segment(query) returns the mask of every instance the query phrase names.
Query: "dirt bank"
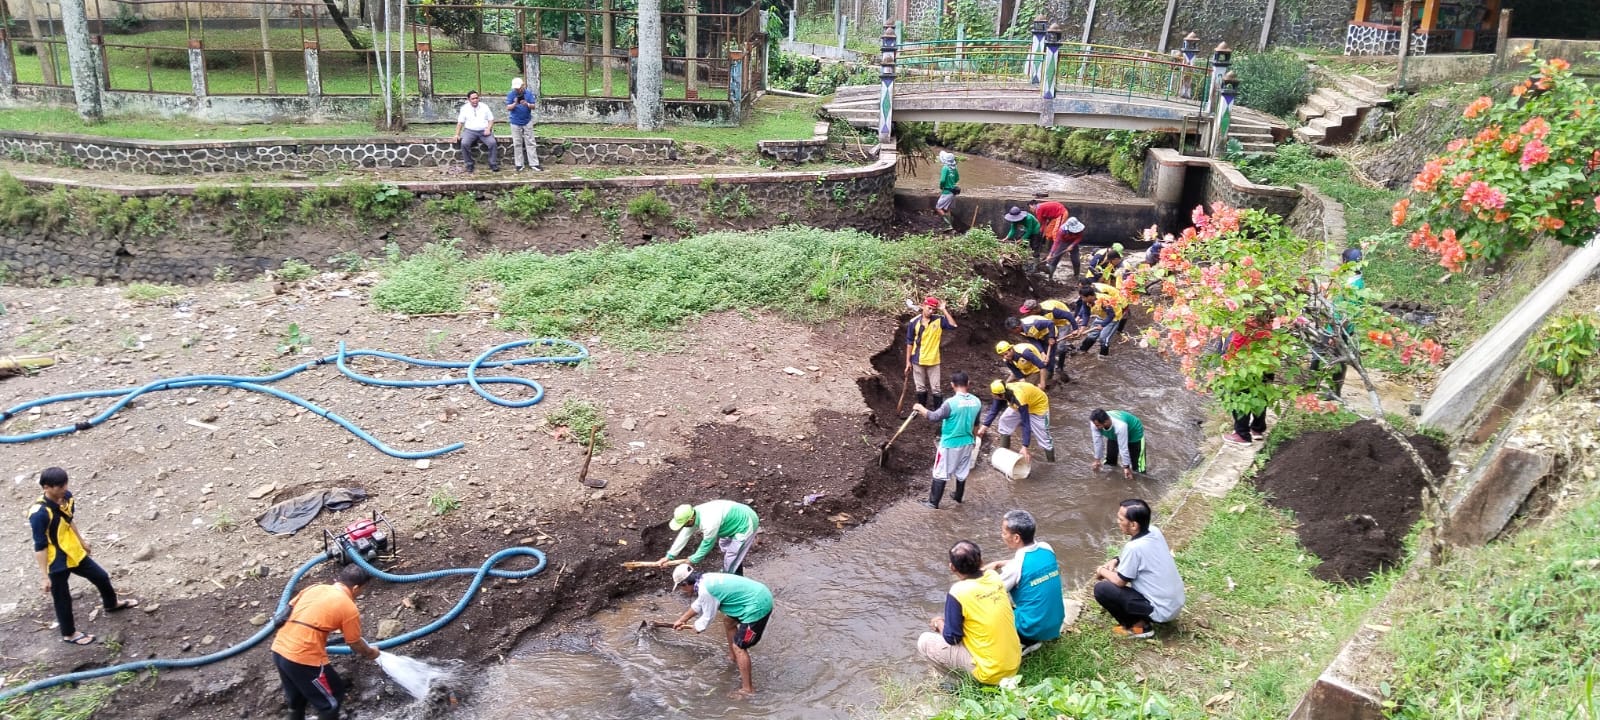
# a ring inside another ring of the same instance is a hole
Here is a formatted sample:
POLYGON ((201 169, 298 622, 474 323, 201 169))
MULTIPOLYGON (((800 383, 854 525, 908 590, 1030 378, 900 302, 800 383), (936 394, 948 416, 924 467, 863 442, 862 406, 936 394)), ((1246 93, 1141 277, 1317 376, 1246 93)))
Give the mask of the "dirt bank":
MULTIPOLYGON (((695 323, 680 336, 682 352, 641 355, 586 337, 594 359, 579 367, 538 367, 513 373, 545 383, 548 399, 523 411, 491 405, 464 388, 396 389, 361 386, 324 365, 278 385, 331 409, 400 449, 417 450, 461 439, 467 447, 422 465, 383 455, 309 412, 241 390, 183 390, 149 395, 98 428, 7 448, 0 506, 17 519, 37 494, 36 473, 49 464, 69 468, 80 505, 80 522, 121 591, 143 599, 149 612, 91 619, 87 583, 76 582, 79 625, 111 642, 81 649, 56 642, 47 599, 38 593, 20 525, 13 524, 14 551, 0 558, 0 572, 25 580, 0 589, 0 668, 12 682, 148 657, 187 657, 213 652, 248 636, 268 613, 289 572, 321 549, 319 532, 380 509, 399 526, 400 554, 394 573, 475 565, 507 545, 533 544, 549 554, 549 569, 528 581, 490 581, 457 622, 404 648, 407 654, 489 664, 528 632, 584 616, 633 591, 660 588, 661 573, 618 571, 619 561, 658 558, 670 540, 665 522, 675 504, 724 497, 750 502, 762 514, 767 545, 826 537, 871 518, 881 506, 922 490, 931 426, 915 423, 878 468, 876 446, 893 430, 900 375, 899 318, 861 317, 811 328, 769 316, 726 313, 695 323), (349 513, 325 515, 295 537, 270 537, 250 521, 271 502, 309 489, 363 487, 372 498, 349 513), (591 475, 610 481, 600 492, 576 483, 583 452, 544 421, 569 399, 594 403, 605 417, 610 447, 597 454, 591 475), (435 515, 434 503, 459 500, 459 509, 435 515)), ((53 352, 62 364, 36 375, 0 381, 8 405, 61 392, 126 386, 189 373, 261 374, 332 352, 335 343, 457 361, 519 336, 495 329, 487 315, 405 318, 380 314, 365 305, 370 276, 327 275, 274 294, 266 283, 212 284, 157 303, 134 303, 117 288, 0 289, 7 351, 53 352), (293 358, 278 353, 293 322, 309 351, 293 358)), ((121 718, 262 717, 278 711, 280 698, 264 647, 196 670, 164 672, 125 687, 100 716, 121 718)), ((946 368, 998 370, 990 348, 1006 310, 1032 292, 1020 271, 991 268, 984 272, 1004 287, 986 310, 956 316, 961 326, 947 341, 946 368)), ((464 579, 375 587, 362 601, 369 636, 387 619, 403 631, 425 624, 455 604, 464 579)), ((22 433, 77 422, 104 406, 84 401, 51 407, 0 424, 0 433, 22 433)), ((382 707, 395 694, 372 665, 336 660, 353 681, 359 708, 382 707)), ((432 379, 441 373, 373 362, 361 368, 389 379, 432 379)))
MULTIPOLYGON (((1402 542, 1420 515, 1424 479, 1408 454, 1376 424, 1366 420, 1338 431, 1306 433, 1284 444, 1252 481, 1269 496, 1269 503, 1294 512, 1301 543, 1323 561, 1312 573, 1326 581, 1363 582, 1372 574, 1396 565, 1403 553, 1402 542)), ((1448 449, 1427 436, 1414 435, 1409 438, 1437 477, 1449 470, 1448 449)))

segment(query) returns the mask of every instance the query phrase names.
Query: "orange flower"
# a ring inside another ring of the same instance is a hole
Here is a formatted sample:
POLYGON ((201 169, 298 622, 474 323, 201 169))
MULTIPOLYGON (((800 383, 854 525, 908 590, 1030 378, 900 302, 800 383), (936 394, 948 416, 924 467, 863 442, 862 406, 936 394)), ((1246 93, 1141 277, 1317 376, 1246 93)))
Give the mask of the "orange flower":
POLYGON ((1393 226, 1398 227, 1404 225, 1411 202, 1409 198, 1404 198, 1395 203, 1392 209, 1391 220, 1393 226))
POLYGON ((1570 63, 1560 58, 1553 58, 1548 61, 1543 68, 1545 72, 1560 72, 1570 69, 1570 63))
POLYGON ((1474 119, 1492 107, 1493 103, 1492 98, 1485 96, 1481 96, 1472 102, 1463 112, 1463 117, 1467 119, 1474 119))
POLYGON ((1551 130, 1550 124, 1542 117, 1537 116, 1525 122, 1519 129, 1519 132, 1524 135, 1532 135, 1535 139, 1542 140, 1548 136, 1551 130))
POLYGON ((1538 219, 1538 224, 1545 229, 1551 231, 1559 230, 1565 226, 1565 220, 1549 216, 1538 219))
POLYGON ((1511 90, 1513 96, 1520 98, 1525 95, 1529 88, 1529 82, 1525 82, 1514 87, 1511 90))
POLYGON ((1515 135, 1507 138, 1501 143, 1501 151, 1507 154, 1516 154, 1519 148, 1519 140, 1515 135))

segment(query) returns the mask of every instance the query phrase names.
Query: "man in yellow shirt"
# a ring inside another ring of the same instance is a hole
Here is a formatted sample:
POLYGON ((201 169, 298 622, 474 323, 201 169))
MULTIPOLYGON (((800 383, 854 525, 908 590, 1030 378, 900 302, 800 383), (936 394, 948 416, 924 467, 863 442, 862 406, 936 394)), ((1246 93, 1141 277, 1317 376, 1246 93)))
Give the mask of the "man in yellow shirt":
POLYGON ((944 302, 935 297, 927 297, 921 307, 919 316, 908 323, 905 332, 906 351, 905 372, 912 375, 916 387, 918 403, 930 409, 937 409, 943 399, 940 395, 941 379, 940 371, 942 332, 957 327, 944 302))
POLYGON ((1010 448, 1011 436, 1020 426, 1022 434, 1020 454, 1029 458, 1029 447, 1036 436, 1046 453, 1046 461, 1055 462, 1053 443, 1049 429, 1049 400, 1047 395, 1035 385, 1021 381, 1008 382, 993 380, 990 387, 994 399, 977 432, 980 437, 998 419, 996 431, 1000 436, 999 447, 1010 448))
POLYGON ((68 487, 68 475, 63 468, 51 467, 42 472, 39 479, 43 494, 29 510, 29 519, 33 537, 36 559, 44 577, 43 588, 52 598, 62 640, 73 645, 90 645, 96 637, 76 630, 68 579, 71 574, 77 574, 89 580, 100 593, 104 609, 108 612, 117 612, 139 606, 139 601, 132 599, 119 600, 106 571, 90 557, 90 548, 74 523, 75 501, 68 487))
POLYGON ((978 682, 993 685, 1017 673, 1021 659, 1021 644, 1015 627, 1012 604, 1005 586, 997 573, 984 572, 980 548, 970 541, 962 540, 949 550, 949 568, 959 579, 950 589, 945 599, 943 615, 930 618, 931 632, 922 633, 918 640, 918 651, 937 665, 948 670, 967 672, 978 682))
POLYGON ((286 619, 280 622, 271 649, 282 682, 290 720, 305 720, 308 706, 315 709, 318 720, 336 720, 339 716, 345 685, 330 663, 326 648, 328 635, 338 630, 354 653, 371 660, 377 660, 380 651, 364 641, 361 634, 360 614, 354 602, 372 578, 364 569, 354 564, 341 567, 334 583, 310 587, 302 591, 291 600, 286 619))

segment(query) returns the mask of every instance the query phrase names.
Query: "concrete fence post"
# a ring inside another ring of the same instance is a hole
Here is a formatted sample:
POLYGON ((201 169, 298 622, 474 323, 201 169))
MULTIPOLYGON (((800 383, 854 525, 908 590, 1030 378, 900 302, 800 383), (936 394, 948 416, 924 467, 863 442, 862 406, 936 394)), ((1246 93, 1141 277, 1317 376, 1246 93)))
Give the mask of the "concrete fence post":
POLYGON ((537 42, 524 44, 523 49, 523 78, 525 86, 537 99, 543 97, 542 89, 541 56, 541 48, 537 42))
POLYGON ((1031 41, 1030 49, 1025 69, 1030 85, 1039 85, 1041 81, 1042 65, 1041 59, 1044 51, 1044 39, 1048 24, 1047 19, 1043 14, 1038 14, 1030 23, 1031 41))
POLYGON ((431 103, 435 97, 432 70, 432 55, 430 42, 416 42, 417 77, 419 100, 425 103, 431 103))
POLYGON ((1508 42, 1513 10, 1508 8, 1500 10, 1496 37, 1494 69, 1495 73, 1503 71, 1508 68, 1507 55, 1509 51, 1508 42))
POLYGON ((788 12, 787 38, 790 42, 794 42, 796 39, 796 24, 797 18, 795 9, 791 8, 788 12))
POLYGON ((203 46, 203 41, 199 39, 189 39, 188 44, 188 56, 193 96, 200 98, 208 97, 208 83, 203 46))
POLYGON ((897 39, 897 27, 886 22, 880 40, 880 119, 878 131, 878 143, 888 143, 892 138, 893 91, 896 73, 897 39))
POLYGON ((1059 56, 1062 43, 1061 37, 1063 28, 1057 23, 1051 23, 1046 30, 1044 42, 1045 52, 1043 73, 1041 81, 1042 98, 1046 100, 1054 100, 1056 95, 1056 84, 1059 68, 1059 56))
POLYGON ((304 41, 303 46, 305 73, 307 85, 307 97, 318 98, 323 94, 320 72, 319 44, 315 41, 304 41))
POLYGON ((1223 77, 1228 71, 1231 64, 1231 50, 1226 42, 1221 42, 1214 50, 1211 60, 1211 73, 1206 93, 1204 114, 1211 114, 1217 105, 1217 98, 1223 77))
POLYGON ((1220 90, 1218 94, 1220 99, 1214 128, 1211 139, 1211 147, 1210 156, 1217 157, 1222 155, 1226 152, 1228 134, 1230 130, 1231 120, 1231 114, 1238 91, 1239 81, 1237 76, 1231 70, 1223 76, 1220 90))
POLYGON ((8 31, 4 28, 0 28, 0 97, 12 98, 16 97, 16 86, 17 78, 13 52, 12 41, 8 31))
POLYGON ((744 87, 744 70, 746 54, 739 50, 734 50, 727 53, 730 62, 728 80, 728 98, 732 105, 735 119, 739 118, 743 97, 744 87))

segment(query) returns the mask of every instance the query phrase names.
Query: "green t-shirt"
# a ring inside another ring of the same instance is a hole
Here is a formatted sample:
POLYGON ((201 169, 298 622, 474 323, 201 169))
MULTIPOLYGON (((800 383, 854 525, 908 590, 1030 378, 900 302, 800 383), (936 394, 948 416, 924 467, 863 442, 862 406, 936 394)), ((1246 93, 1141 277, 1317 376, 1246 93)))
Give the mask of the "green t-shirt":
MULTIPOLYGON (((1142 423, 1137 417, 1127 411, 1111 410, 1106 413, 1114 419, 1122 422, 1128 427, 1128 442, 1142 442, 1144 438, 1144 431, 1142 423)), ((1113 427, 1098 431, 1102 436, 1108 439, 1114 439, 1115 425, 1113 427)))
POLYGON ((1041 234, 1042 230, 1039 222, 1033 214, 1025 212, 1023 218, 1019 221, 1012 223, 1005 239, 1027 239, 1041 234))
POLYGON ((939 188, 942 194, 952 193, 959 181, 959 174, 955 166, 951 165, 944 165, 941 170, 939 188))
POLYGON ((771 613, 773 606, 773 597, 770 590, 761 583, 741 576, 722 573, 705 573, 701 580, 701 590, 715 598, 721 612, 741 622, 755 622, 771 613))

